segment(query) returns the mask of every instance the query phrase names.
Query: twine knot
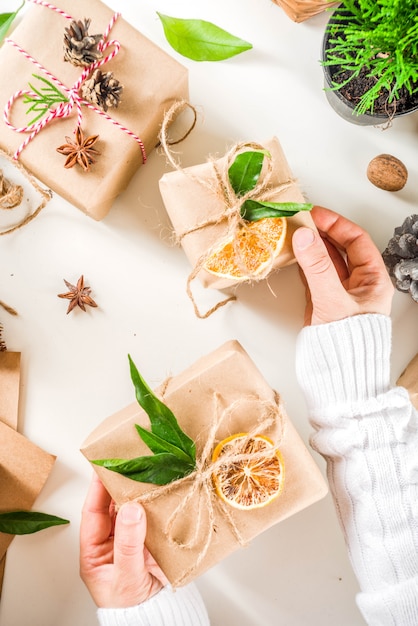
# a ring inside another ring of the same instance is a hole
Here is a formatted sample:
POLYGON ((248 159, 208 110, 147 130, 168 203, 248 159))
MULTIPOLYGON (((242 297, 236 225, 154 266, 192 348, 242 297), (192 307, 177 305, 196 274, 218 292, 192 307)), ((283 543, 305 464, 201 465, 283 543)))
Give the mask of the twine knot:
POLYGON ((240 462, 246 462, 265 457, 266 452, 252 453, 243 453, 228 449, 218 460, 212 461, 212 452, 220 425, 244 404, 255 403, 255 411, 258 415, 255 426, 246 435, 247 441, 275 426, 279 426, 279 434, 274 445, 268 453, 273 455, 278 449, 283 437, 284 425, 280 397, 275 393, 274 402, 260 399, 256 396, 244 396, 233 402, 226 409, 220 410, 221 394, 214 392, 213 397, 214 402, 213 415, 208 433, 205 433, 205 443, 201 453, 196 460, 196 468, 191 474, 174 482, 152 489, 135 499, 145 505, 169 493, 173 492, 182 485, 187 485, 187 492, 170 516, 163 531, 169 544, 178 548, 192 550, 199 547, 199 552, 192 565, 187 568, 176 582, 177 586, 183 584, 197 569, 207 554, 216 528, 215 523, 215 515, 216 509, 225 520, 237 544, 244 547, 247 543, 234 520, 229 507, 217 494, 213 485, 213 476, 220 467, 231 467, 240 462), (192 533, 184 532, 184 519, 190 520, 190 507, 193 503, 194 518, 192 533))

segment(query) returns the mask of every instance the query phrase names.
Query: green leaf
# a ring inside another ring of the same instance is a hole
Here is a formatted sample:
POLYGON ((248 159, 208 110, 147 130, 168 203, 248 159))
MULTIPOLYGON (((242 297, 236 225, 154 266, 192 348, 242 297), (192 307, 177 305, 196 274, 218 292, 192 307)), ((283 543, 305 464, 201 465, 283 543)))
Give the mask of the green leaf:
POLYGON ((237 197, 243 196, 254 188, 259 180, 265 156, 271 157, 269 152, 265 150, 247 151, 238 154, 228 170, 228 175, 230 183, 237 197))
POLYGON ((285 217, 290 217, 301 211, 310 211, 314 205, 307 203, 302 203, 286 202, 282 203, 257 201, 248 199, 244 202, 240 210, 241 217, 249 221, 257 221, 264 218, 285 217))
POLYGON ((136 398, 141 407, 145 410, 149 417, 151 425, 151 432, 159 438, 181 450, 194 465, 196 457, 195 443, 183 432, 171 410, 160 400, 159 400, 148 386, 138 371, 129 354, 128 356, 130 367, 131 378, 135 388, 136 398))
POLYGON ((95 464, 126 476, 131 479, 139 482, 150 483, 158 485, 164 485, 183 477, 193 472, 195 468, 194 464, 187 463, 172 454, 164 453, 148 456, 144 456, 135 458, 131 460, 117 459, 111 459, 95 460, 91 462, 95 464))
POLYGON ((238 38, 208 21, 193 19, 184 19, 172 17, 156 12, 162 23, 165 35, 168 42, 179 54, 196 61, 218 61, 227 59, 247 50, 252 48, 252 44, 244 40, 238 38))
POLYGON ((16 535, 21 535, 34 533, 52 526, 67 524, 70 522, 65 519, 44 513, 28 511, 13 511, 0 514, 0 532, 16 535))
POLYGON ((154 454, 167 453, 173 454, 180 460, 182 460, 187 463, 191 463, 191 457, 178 447, 173 445, 137 424, 134 425, 139 435, 144 442, 154 454))
POLYGON ((7 34, 9 30, 11 25, 19 12, 24 5, 23 1, 19 8, 14 12, 10 13, 6 13, 0 14, 0 45, 7 34))

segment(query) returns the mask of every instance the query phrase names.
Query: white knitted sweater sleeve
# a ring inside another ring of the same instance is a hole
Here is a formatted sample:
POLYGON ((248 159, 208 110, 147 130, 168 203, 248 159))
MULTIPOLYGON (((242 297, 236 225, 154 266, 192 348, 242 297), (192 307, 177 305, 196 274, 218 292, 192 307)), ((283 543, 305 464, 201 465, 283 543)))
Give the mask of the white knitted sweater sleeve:
POLYGON ((174 591, 168 586, 142 604, 133 607, 114 609, 98 609, 97 613, 100 626, 209 626, 209 619, 202 599, 195 585, 191 583, 174 591))
POLYGON ((298 339, 296 365, 298 380, 304 392, 314 433, 311 439, 311 446, 326 459, 328 480, 353 567, 361 588, 356 601, 369 626, 418 626, 418 414, 411 404, 406 389, 390 386, 391 323, 389 318, 379 315, 361 315, 329 324, 304 328, 298 339))

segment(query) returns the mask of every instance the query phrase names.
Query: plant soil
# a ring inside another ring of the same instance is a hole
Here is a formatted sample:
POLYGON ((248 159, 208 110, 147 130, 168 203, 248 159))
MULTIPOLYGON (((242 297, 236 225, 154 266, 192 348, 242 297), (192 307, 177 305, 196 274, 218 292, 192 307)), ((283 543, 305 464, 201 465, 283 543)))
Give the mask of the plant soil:
MULTIPOLYGON (((391 117, 396 114, 403 113, 412 109, 418 106, 418 93, 410 94, 404 86, 399 92, 400 98, 389 103, 389 91, 385 88, 382 89, 380 94, 374 104, 374 109, 373 114, 391 117)), ((356 77, 337 91, 355 107, 358 103, 363 94, 375 84, 375 78, 367 76, 368 72, 366 68, 362 68, 358 77, 356 77)), ((347 71, 342 71, 335 67, 329 67, 332 80, 339 83, 343 82, 349 78, 352 72, 347 71)))

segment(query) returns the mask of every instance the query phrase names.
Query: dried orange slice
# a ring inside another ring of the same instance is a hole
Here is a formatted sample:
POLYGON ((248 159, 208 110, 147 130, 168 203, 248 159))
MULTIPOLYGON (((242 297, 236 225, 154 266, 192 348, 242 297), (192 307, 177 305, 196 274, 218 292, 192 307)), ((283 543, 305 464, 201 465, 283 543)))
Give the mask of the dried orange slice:
POLYGON ((238 232, 234 239, 232 238, 211 254, 204 264, 204 268, 211 273, 221 277, 244 281, 260 274, 279 254, 283 247, 287 229, 287 220, 283 217, 278 218, 266 218, 246 223, 238 232))
POLYGON ((226 502, 236 508, 243 510, 249 510, 266 506, 281 493, 284 482, 284 463, 282 455, 275 447, 273 442, 263 435, 250 436, 246 433, 238 433, 223 440, 216 446, 212 458, 213 463, 225 454, 263 454, 252 459, 238 460, 220 465, 212 475, 217 494, 226 502))

